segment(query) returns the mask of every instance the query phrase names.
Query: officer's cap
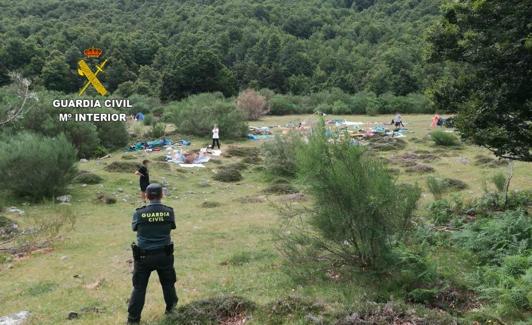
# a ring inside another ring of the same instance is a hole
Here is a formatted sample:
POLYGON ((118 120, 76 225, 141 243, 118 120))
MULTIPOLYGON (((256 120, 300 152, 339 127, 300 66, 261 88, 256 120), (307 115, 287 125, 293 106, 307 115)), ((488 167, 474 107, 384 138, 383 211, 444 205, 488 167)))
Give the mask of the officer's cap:
POLYGON ((160 197, 162 194, 162 187, 160 184, 156 183, 150 183, 146 189, 146 194, 151 197, 160 197))

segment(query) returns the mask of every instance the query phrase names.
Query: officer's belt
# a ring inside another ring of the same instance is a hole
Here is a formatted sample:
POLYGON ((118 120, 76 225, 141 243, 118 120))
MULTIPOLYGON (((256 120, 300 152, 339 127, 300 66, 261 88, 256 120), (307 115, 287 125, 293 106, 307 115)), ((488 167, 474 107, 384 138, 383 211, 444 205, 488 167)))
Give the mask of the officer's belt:
POLYGON ((166 246, 159 248, 146 250, 139 247, 135 244, 131 245, 135 254, 135 250, 137 251, 140 256, 144 256, 155 255, 162 253, 167 253, 165 254, 169 255, 173 253, 173 243, 166 246))

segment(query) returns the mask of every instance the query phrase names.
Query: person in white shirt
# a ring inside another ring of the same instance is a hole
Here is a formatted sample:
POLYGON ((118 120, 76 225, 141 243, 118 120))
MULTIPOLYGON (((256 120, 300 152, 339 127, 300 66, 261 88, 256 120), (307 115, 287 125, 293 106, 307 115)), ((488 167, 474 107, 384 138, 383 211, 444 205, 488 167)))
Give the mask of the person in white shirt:
POLYGON ((213 150, 216 144, 219 150, 220 149, 219 132, 218 126, 215 124, 212 130, 212 148, 213 150))

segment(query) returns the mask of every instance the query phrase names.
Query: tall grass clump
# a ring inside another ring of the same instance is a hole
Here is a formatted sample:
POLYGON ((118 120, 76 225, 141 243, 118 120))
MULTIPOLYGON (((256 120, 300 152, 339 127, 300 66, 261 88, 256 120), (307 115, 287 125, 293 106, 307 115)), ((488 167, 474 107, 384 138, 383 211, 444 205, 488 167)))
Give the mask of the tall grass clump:
POLYGON ((272 141, 267 142, 266 141, 262 147, 262 151, 264 156, 264 161, 266 172, 272 176, 288 177, 290 178, 295 177, 297 169, 296 154, 297 150, 303 143, 300 135, 296 133, 291 133, 285 136, 276 135, 272 141))
POLYGON ((432 132, 431 131, 430 135, 435 144, 441 146, 455 146, 460 144, 460 139, 459 141, 458 137, 451 133, 446 132, 442 130, 436 130, 432 132))
POLYGON ((75 162, 77 161, 76 152, 72 144, 62 135, 54 138, 50 138, 28 133, 20 133, 9 138, 4 138, 0 143, 0 169, 3 175, 0 179, 0 187, 19 197, 27 197, 32 200, 36 200, 61 194, 76 174, 75 162))
MULTIPOLYGON (((298 175, 314 198, 314 207, 301 219, 310 226, 304 233, 294 234, 293 238, 297 241, 321 248, 326 256, 340 259, 341 263, 351 265, 377 266, 386 261, 392 247, 400 238, 408 225, 420 195, 420 188, 397 184, 382 162, 368 155, 363 148, 353 146, 347 141, 336 143, 329 143, 325 133, 324 122, 313 132, 308 145, 302 146, 297 155, 298 175)), ((297 253, 290 244, 290 235, 287 239, 288 252, 297 253)))

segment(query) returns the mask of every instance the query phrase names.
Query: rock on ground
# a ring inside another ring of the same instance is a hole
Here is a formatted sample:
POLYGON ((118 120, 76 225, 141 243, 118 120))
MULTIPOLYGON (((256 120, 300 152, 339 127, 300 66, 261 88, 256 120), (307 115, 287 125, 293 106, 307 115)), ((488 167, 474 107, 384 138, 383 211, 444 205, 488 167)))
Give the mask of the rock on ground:
POLYGON ((22 324, 28 319, 30 315, 30 311, 20 311, 20 312, 1 317, 0 318, 0 325, 17 325, 22 324))

